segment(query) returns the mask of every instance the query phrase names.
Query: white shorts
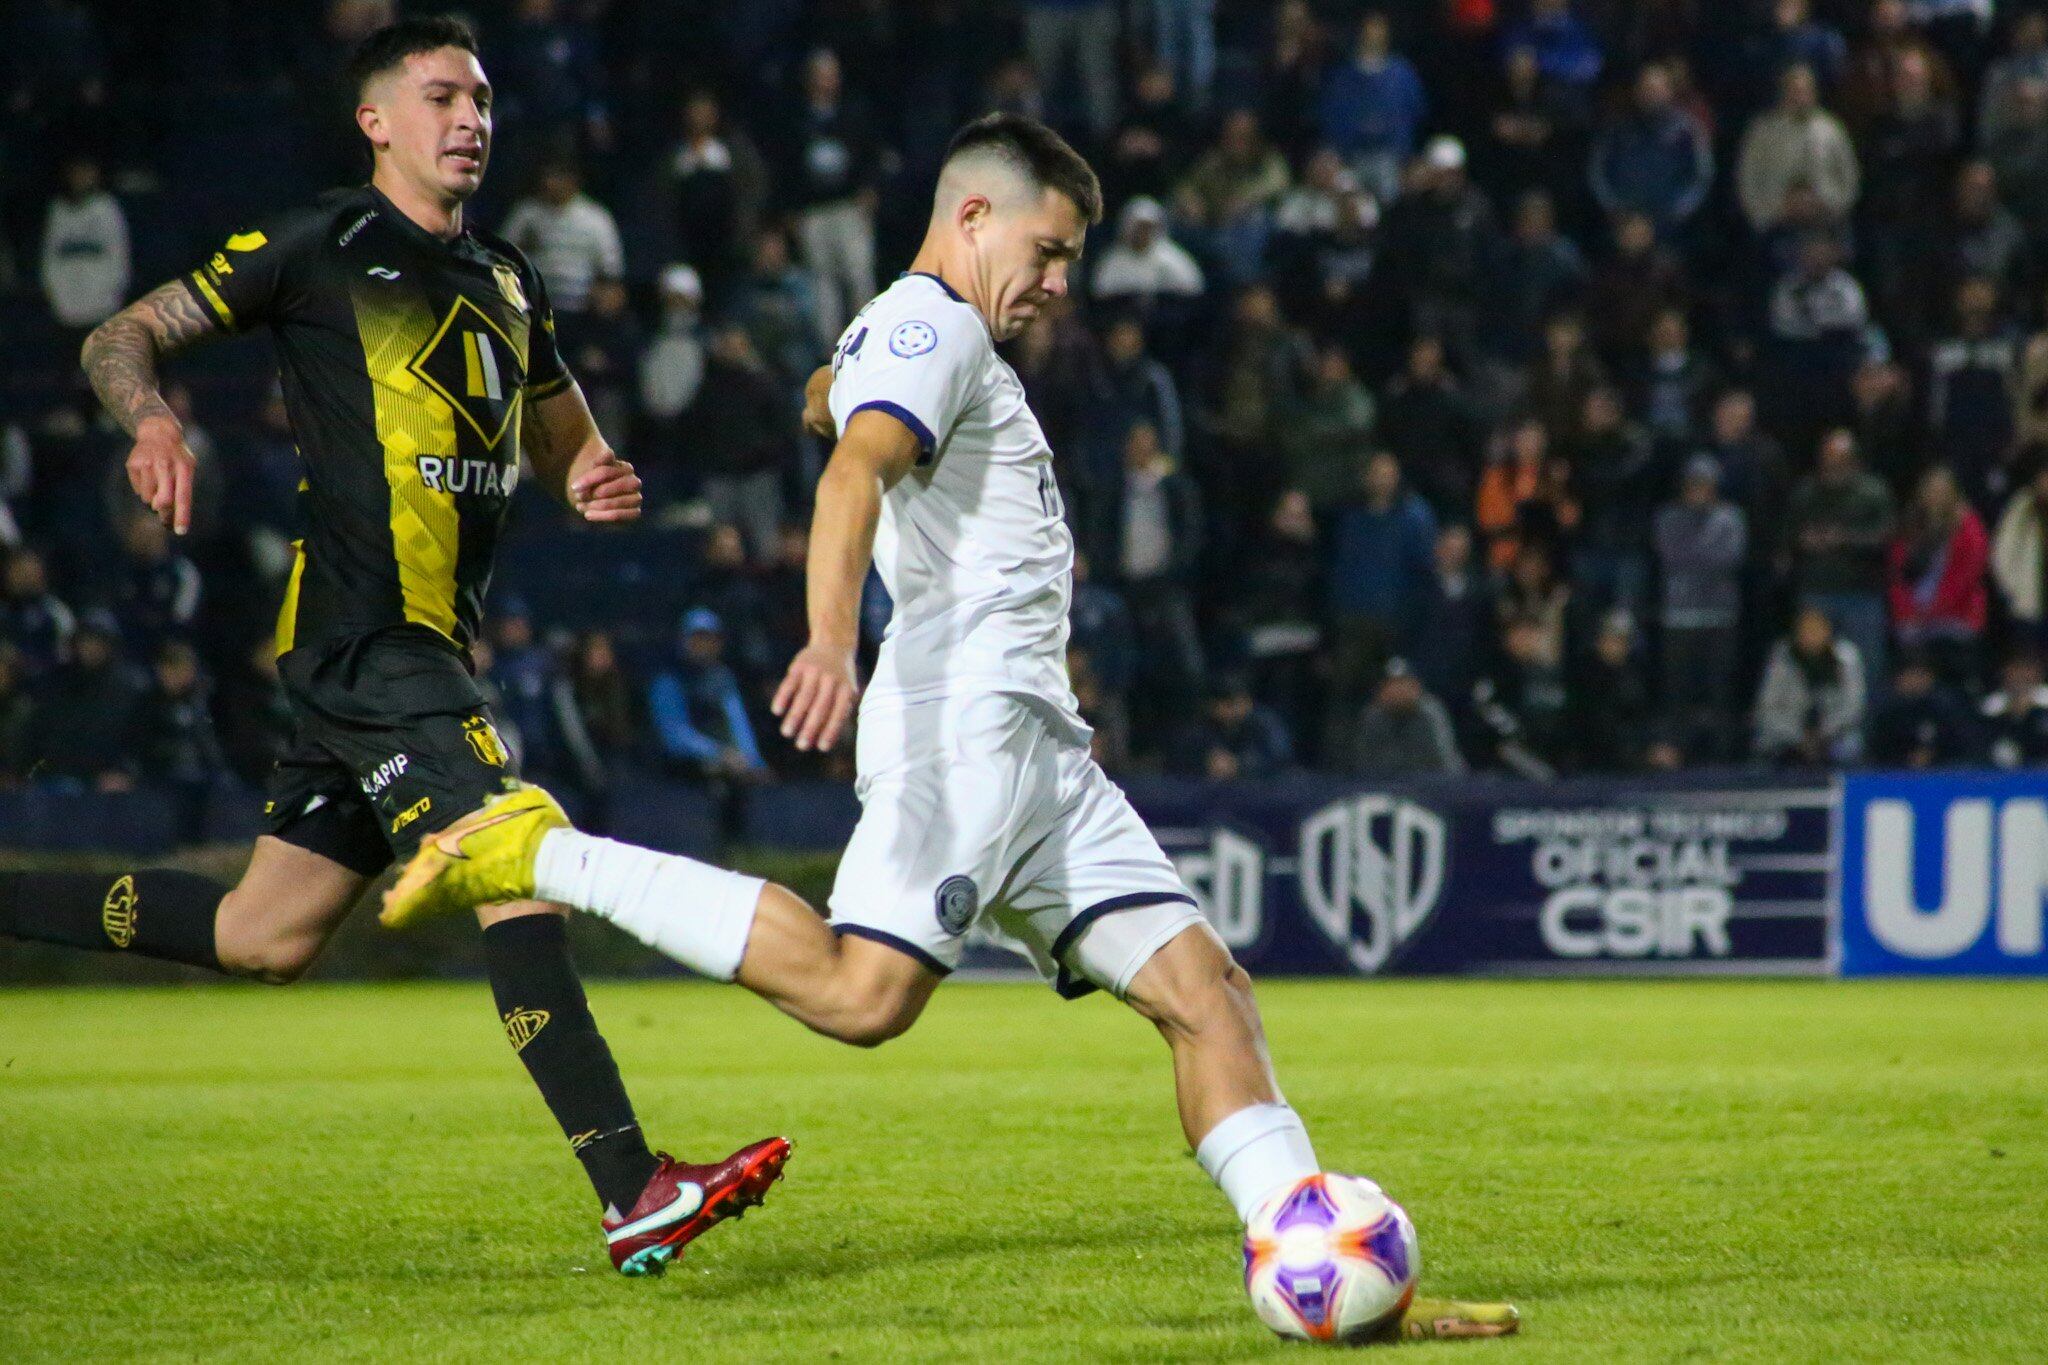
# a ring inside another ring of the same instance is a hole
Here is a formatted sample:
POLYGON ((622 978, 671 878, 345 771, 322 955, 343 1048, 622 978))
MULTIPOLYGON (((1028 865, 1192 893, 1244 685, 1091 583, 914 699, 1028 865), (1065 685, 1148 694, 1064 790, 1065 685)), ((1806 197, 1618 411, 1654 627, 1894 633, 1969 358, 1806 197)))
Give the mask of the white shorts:
POLYGON ((1087 750, 1026 697, 976 694, 863 713, 855 742, 862 816, 842 859, 830 901, 833 930, 889 944, 943 975, 959 965, 964 937, 974 925, 1028 958, 1061 993, 1072 998, 1100 986, 1121 997, 1138 970, 1164 944, 1201 918, 1194 899, 1144 823, 1087 750))

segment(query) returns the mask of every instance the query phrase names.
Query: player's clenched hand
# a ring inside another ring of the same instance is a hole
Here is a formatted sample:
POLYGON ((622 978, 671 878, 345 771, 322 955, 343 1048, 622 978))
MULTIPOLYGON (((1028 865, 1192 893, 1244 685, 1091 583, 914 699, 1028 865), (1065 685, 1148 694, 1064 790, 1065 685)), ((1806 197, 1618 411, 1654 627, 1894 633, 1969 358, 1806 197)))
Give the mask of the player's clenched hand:
POLYGON ((827 441, 835 440, 837 436, 836 426, 829 407, 829 397, 834 375, 831 365, 818 367, 806 383, 803 422, 805 430, 827 441))
POLYGON ((126 462, 126 474, 135 493, 179 536, 188 533, 196 460, 174 418, 150 416, 138 425, 135 443, 126 462))
POLYGON ((570 469, 567 487, 571 507, 588 522, 628 521, 639 517, 642 504, 642 483, 631 465, 608 448, 596 447, 578 456, 570 469))
POLYGON ((797 750, 829 750, 837 743, 854 708, 859 692, 852 649, 813 642, 795 657, 772 702, 772 712, 781 718, 781 735, 792 740, 797 750))

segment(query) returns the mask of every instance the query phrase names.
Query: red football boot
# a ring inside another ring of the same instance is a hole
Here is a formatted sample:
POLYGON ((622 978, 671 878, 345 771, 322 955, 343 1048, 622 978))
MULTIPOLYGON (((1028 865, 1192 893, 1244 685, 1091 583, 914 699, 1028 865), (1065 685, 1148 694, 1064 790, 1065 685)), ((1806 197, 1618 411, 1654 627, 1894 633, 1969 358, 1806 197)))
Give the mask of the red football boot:
POLYGON ((694 1239, 726 1218, 739 1218, 746 1209, 761 1205, 770 1186, 780 1178, 792 1145, 786 1138, 774 1137, 748 1145, 717 1164, 681 1164, 665 1153, 657 1153, 660 1163, 631 1211, 602 1220, 614 1268, 628 1276, 658 1275, 694 1239))

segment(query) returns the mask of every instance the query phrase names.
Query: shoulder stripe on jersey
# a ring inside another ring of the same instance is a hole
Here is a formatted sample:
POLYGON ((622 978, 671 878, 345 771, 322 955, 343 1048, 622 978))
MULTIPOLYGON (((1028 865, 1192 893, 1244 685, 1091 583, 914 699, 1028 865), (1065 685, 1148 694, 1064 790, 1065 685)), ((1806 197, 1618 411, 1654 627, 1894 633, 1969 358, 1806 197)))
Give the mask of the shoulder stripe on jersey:
POLYGON ((877 399, 861 403, 848 414, 848 422, 860 412, 871 409, 879 410, 896 419, 911 431, 919 441, 921 452, 919 464, 928 463, 936 452, 936 441, 932 432, 920 418, 902 405, 890 400, 877 399))
POLYGON ((190 277, 203 298, 216 313, 224 326, 234 330, 236 325, 233 313, 212 285, 206 278, 203 270, 195 270, 190 277))
POLYGON ((927 279, 935 283, 953 300, 964 304, 966 300, 948 283, 935 273, 922 271, 904 272, 902 278, 922 278, 927 279))
POLYGON ((550 397, 567 388, 573 381, 571 376, 564 374, 526 387, 525 392, 528 399, 536 401, 550 397))

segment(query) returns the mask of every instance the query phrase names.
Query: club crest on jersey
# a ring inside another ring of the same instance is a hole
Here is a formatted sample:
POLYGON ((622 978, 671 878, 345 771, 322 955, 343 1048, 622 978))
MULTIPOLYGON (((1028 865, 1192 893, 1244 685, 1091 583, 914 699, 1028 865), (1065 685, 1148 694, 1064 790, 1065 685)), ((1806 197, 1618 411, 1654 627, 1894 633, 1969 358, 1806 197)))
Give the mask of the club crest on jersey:
POLYGON ((477 714, 464 722, 465 737, 479 761, 495 767, 505 767, 509 760, 509 753, 494 726, 486 717, 477 714))
POLYGON ((102 927, 110 943, 117 949, 126 949, 132 943, 136 925, 139 900, 132 875, 123 875, 112 884, 103 901, 102 927))
POLYGON ((935 915, 942 930, 951 936, 963 933, 973 921, 979 908, 978 891, 972 879, 965 875, 953 875, 942 882, 935 893, 935 915))
POLYGON ((937 340, 936 329, 929 324, 915 319, 900 324, 890 333, 889 348, 898 357, 911 358, 927 353, 935 347, 937 340))
POLYGON ((509 265, 497 264, 493 266, 493 274, 503 295, 509 304, 518 311, 523 313, 528 310, 528 303, 517 272, 509 265))

